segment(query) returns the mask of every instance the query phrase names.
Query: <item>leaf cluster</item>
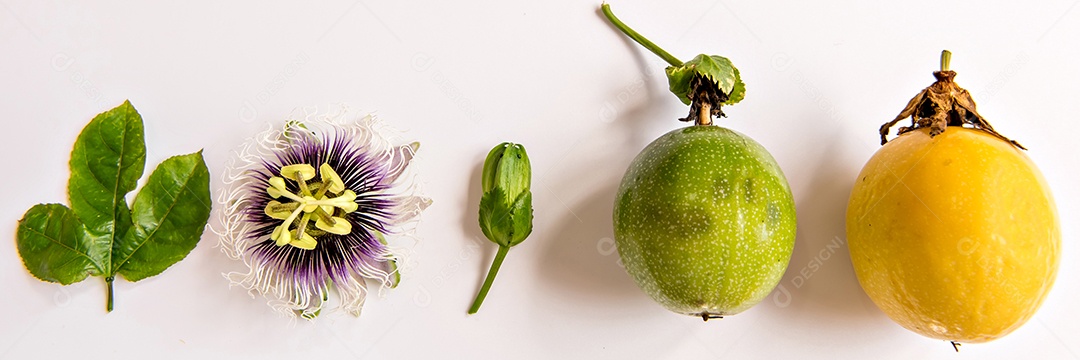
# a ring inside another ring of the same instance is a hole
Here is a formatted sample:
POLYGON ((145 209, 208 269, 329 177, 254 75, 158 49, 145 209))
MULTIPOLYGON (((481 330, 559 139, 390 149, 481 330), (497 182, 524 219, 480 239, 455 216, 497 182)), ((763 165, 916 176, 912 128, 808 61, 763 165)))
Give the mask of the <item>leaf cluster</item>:
POLYGON ((74 145, 69 164, 71 173, 68 184, 69 207, 62 204, 38 204, 28 210, 18 224, 16 239, 18 250, 25 266, 32 275, 41 280, 66 285, 79 282, 90 276, 105 277, 109 293, 107 309, 112 310, 112 281, 118 274, 130 281, 138 281, 158 274, 185 257, 197 245, 210 214, 209 175, 201 151, 172 157, 162 162, 150 175, 130 206, 125 199, 126 194, 134 190, 143 173, 146 153, 142 118, 130 103, 126 101, 121 105, 97 116, 82 130, 74 145))

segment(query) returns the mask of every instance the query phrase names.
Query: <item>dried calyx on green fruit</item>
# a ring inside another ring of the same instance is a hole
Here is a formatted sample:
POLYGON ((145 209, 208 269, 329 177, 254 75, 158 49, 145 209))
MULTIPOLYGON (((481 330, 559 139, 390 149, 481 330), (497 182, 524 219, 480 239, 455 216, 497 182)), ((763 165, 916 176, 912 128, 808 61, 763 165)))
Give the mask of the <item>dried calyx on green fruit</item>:
POLYGON ((481 230, 487 238, 500 246, 482 287, 469 311, 470 314, 476 313, 483 302, 509 249, 525 240, 532 231, 532 219, 531 166, 525 148, 519 144, 505 142, 493 148, 486 158, 482 172, 482 185, 483 195, 479 208, 479 222, 481 230))

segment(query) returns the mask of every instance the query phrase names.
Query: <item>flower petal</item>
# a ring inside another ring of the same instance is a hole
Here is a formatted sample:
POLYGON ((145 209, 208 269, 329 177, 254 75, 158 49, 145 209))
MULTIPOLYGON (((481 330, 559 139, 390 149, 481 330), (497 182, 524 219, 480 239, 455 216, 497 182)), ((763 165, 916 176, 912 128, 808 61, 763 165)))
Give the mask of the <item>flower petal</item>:
POLYGON ((400 225, 416 218, 425 209, 432 204, 432 200, 422 196, 409 195, 389 198, 394 205, 386 212, 394 215, 387 223, 387 225, 400 225))
POLYGON ((409 144, 396 147, 391 150, 391 152, 386 174, 383 180, 386 184, 394 184, 395 182, 404 172, 413 158, 420 145, 420 142, 413 142, 409 144))
MULTIPOLYGON (((390 288, 396 288, 401 281, 399 269, 397 265, 397 256, 389 256, 378 262, 379 268, 388 275, 384 281, 384 284, 390 288)), ((384 246, 388 246, 385 235, 376 231, 373 233, 376 239, 384 246)))

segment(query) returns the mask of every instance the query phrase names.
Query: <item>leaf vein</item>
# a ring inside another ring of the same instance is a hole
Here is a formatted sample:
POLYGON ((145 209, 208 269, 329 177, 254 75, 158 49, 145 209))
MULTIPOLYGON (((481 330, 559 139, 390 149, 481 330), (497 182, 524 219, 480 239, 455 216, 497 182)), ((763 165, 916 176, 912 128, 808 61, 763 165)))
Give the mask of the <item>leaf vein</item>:
POLYGON ((31 227, 27 226, 23 226, 26 230, 36 234, 44 238, 49 240, 54 243, 83 257, 87 258, 94 267, 100 271, 102 271, 101 269, 89 255, 85 253, 79 251, 62 242, 57 239, 50 236, 31 227))

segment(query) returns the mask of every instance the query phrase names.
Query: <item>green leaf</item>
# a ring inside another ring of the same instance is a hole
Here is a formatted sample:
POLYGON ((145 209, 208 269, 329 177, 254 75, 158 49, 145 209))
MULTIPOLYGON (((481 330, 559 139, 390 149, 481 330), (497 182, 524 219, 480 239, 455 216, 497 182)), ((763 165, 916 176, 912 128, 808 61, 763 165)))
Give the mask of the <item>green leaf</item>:
POLYGON ((741 77, 738 69, 733 67, 732 67, 736 81, 729 94, 729 99, 723 103, 726 105, 731 105, 739 102, 745 98, 745 94, 746 90, 744 82, 741 81, 741 77))
POLYGON ((509 217, 511 229, 509 245, 513 246, 522 242, 531 234, 533 217, 531 199, 532 201, 532 195, 531 191, 527 191, 519 196, 509 210, 509 217))
MULTIPOLYGON (((142 119, 130 102, 126 101, 121 105, 97 116, 83 129, 76 140, 69 163, 71 174, 68 185, 68 193, 72 211, 85 225, 88 236, 92 237, 96 247, 111 249, 116 242, 121 239, 131 226, 132 222, 127 204, 124 198, 127 193, 133 190, 142 174, 145 163, 145 149, 142 119)), ((111 267, 112 259, 106 255, 101 264, 107 272, 111 267)))
POLYGON ((88 276, 103 276, 107 287, 107 311, 113 310, 113 283, 117 273, 134 282, 155 275, 187 256, 200 239, 210 213, 209 174, 201 152, 173 157, 163 162, 153 171, 130 210, 124 196, 135 188, 145 165, 145 149, 142 118, 130 103, 126 101, 121 105, 97 116, 87 124, 77 138, 69 162, 71 173, 68 184, 68 193, 72 208, 57 204, 38 205, 30 209, 19 223, 16 243, 25 265, 32 275, 45 281, 69 284, 83 280, 88 276))
POLYGON ((25 266, 33 276, 44 281, 60 283, 66 285, 79 282, 91 275, 97 276, 103 273, 104 266, 102 262, 103 253, 101 248, 95 248, 91 238, 85 235, 85 230, 82 223, 69 208, 60 204, 38 204, 29 209, 19 221, 16 236, 17 248, 25 266))
POLYGON ((135 225, 121 240, 114 244, 112 273, 123 275, 128 281, 136 281, 159 274, 170 266, 186 257, 189 252, 194 249, 202 234, 210 212, 209 174, 200 150, 191 154, 171 157, 160 164, 151 174, 147 182, 135 198, 132 208, 132 215, 135 225))
POLYGON ((684 104, 691 105, 690 92, 691 81, 696 75, 701 75, 715 83, 718 89, 729 96, 728 100, 723 103, 729 105, 737 103, 745 97, 745 85, 741 80, 739 72, 727 58, 715 55, 701 54, 680 66, 670 66, 665 69, 669 80, 669 88, 684 104))

